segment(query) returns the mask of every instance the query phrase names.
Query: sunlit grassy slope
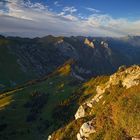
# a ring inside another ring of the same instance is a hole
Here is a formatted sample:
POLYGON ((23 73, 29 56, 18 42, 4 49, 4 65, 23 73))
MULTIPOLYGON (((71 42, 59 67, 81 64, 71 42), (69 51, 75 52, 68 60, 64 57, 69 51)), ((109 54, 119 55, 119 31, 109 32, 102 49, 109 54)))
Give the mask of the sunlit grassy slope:
MULTIPOLYGON (((124 88, 120 83, 117 85, 111 86, 104 94, 104 98, 98 103, 94 105, 88 113, 88 108, 87 106, 85 117, 80 119, 71 121, 69 124, 64 127, 61 128, 54 132, 51 136, 51 140, 57 140, 55 139, 64 140, 76 140, 77 138, 76 136, 80 129, 81 125, 85 122, 87 122, 95 118, 94 122, 95 124, 94 126, 96 130, 96 132, 90 135, 88 139, 91 140, 131 140, 133 136, 134 137, 139 138, 140 136, 140 85, 134 86, 128 89, 124 88)), ((103 85, 108 81, 109 77, 107 76, 104 76, 100 77, 94 78, 83 84, 83 89, 82 94, 79 99, 79 104, 85 103, 85 101, 89 101, 91 99, 97 94, 96 91, 96 86, 101 84, 103 85)))
POLYGON ((96 122, 95 120, 96 126, 96 133, 90 135, 89 140, 131 140, 133 136, 134 137, 139 137, 140 127, 140 85, 135 87, 134 87, 126 91, 122 91, 122 93, 120 89, 118 92, 118 88, 115 89, 113 94, 119 93, 125 95, 120 95, 120 97, 113 97, 113 95, 108 96, 106 97, 107 101, 103 107, 103 104, 97 105, 93 108, 92 114, 86 116, 86 117, 76 120, 71 121, 68 125, 59 129, 52 134, 52 140, 57 140, 55 139, 64 140, 77 140, 76 136, 79 131, 80 128, 83 123, 88 121, 96 117, 96 122))

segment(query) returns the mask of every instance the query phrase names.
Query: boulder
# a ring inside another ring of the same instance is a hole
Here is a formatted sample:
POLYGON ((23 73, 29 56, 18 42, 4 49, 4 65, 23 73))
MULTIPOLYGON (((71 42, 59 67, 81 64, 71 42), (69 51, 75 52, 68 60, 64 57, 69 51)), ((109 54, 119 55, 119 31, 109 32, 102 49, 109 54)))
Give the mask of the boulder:
POLYGON ((80 118, 85 117, 85 111, 82 105, 81 105, 77 111, 75 115, 75 119, 79 119, 80 118))
POLYGON ((132 137, 132 140, 140 140, 140 138, 136 138, 132 137))
POLYGON ((96 132, 95 128, 94 127, 94 120, 92 120, 87 122, 86 122, 82 125, 78 134, 77 135, 77 139, 80 140, 88 140, 89 135, 96 132))
POLYGON ((50 134, 48 137, 48 140, 51 140, 52 136, 50 134))

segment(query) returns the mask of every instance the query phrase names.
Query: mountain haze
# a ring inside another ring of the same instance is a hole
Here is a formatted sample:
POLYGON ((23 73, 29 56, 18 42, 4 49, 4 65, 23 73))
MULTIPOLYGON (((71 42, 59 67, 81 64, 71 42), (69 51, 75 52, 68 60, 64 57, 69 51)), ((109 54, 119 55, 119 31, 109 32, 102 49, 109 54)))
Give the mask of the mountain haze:
POLYGON ((114 38, 92 37, 84 37, 80 36, 74 37, 55 37, 50 35, 42 38, 34 38, 34 39, 14 37, 8 37, 0 36, 0 54, 1 52, 0 59, 0 89, 6 89, 7 86, 12 87, 18 85, 19 83, 23 83, 29 80, 39 78, 48 74, 52 72, 59 66, 69 59, 73 59, 75 62, 72 68, 75 75, 79 75, 83 79, 87 79, 93 76, 101 75, 106 74, 110 74, 116 71, 120 65, 125 65, 140 64, 140 47, 138 44, 140 37, 133 37, 129 36, 125 38, 114 38))

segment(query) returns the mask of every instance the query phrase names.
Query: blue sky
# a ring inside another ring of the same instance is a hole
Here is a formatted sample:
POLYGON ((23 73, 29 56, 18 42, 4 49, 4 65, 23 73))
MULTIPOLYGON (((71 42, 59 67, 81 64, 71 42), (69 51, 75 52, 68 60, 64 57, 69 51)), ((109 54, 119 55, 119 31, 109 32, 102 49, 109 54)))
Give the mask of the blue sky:
POLYGON ((140 35, 140 8, 139 10, 140 0, 0 0, 0 34, 23 36, 33 37, 38 36, 42 36, 50 34, 55 35, 64 35, 68 36, 73 35, 98 36, 113 36, 118 37, 128 35, 140 35))
POLYGON ((102 12, 102 13, 106 13, 111 15, 115 18, 121 18, 119 17, 131 19, 133 16, 133 20, 134 19, 140 18, 140 11, 139 7, 140 5, 140 1, 138 0, 57 0, 59 1, 53 0, 32 0, 32 2, 40 2, 47 5, 55 11, 59 11, 63 10, 61 8, 65 6, 74 6, 74 7, 79 10, 76 12, 82 13, 84 15, 89 16, 87 15, 92 14, 84 8, 88 7, 96 9, 102 12), (56 3, 56 1, 59 6, 57 6, 53 3, 56 3))

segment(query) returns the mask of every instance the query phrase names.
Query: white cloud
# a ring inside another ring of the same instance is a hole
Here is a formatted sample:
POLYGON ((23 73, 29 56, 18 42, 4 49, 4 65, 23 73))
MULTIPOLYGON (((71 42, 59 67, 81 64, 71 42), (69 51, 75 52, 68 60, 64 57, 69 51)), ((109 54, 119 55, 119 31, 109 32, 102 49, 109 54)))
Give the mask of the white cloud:
POLYGON ((87 9, 87 10, 95 13, 99 13, 101 11, 90 7, 86 7, 88 8, 84 8, 87 9))
POLYGON ((65 12, 67 12, 71 14, 77 11, 77 9, 76 8, 72 6, 73 7, 65 7, 63 8, 63 12, 67 13, 65 12))
POLYGON ((57 1, 55 1, 54 4, 55 5, 59 7, 63 5, 61 4, 57 1))
POLYGON ((21 0, 12 0, 12 2, 9 0, 9 2, 4 5, 5 9, 8 9, 8 14, 4 9, 0 11, 0 32, 3 33, 10 35, 27 36, 29 37, 42 36, 49 34, 56 35, 65 35, 69 36, 70 35, 101 36, 122 36, 130 34, 135 35, 140 35, 140 20, 132 21, 122 18, 116 19, 112 17, 109 15, 98 13, 93 14, 88 17, 82 17, 79 13, 76 17, 73 13, 77 12, 77 9, 73 7, 65 7, 60 14, 56 13, 49 10, 47 4, 46 6, 39 3, 34 3, 34 4, 29 1, 25 3, 21 0))
POLYGON ((66 15, 63 15, 63 17, 72 21, 78 21, 78 18, 70 14, 66 15))
POLYGON ((62 16, 65 15, 65 12, 60 12, 58 15, 58 16, 62 16))

